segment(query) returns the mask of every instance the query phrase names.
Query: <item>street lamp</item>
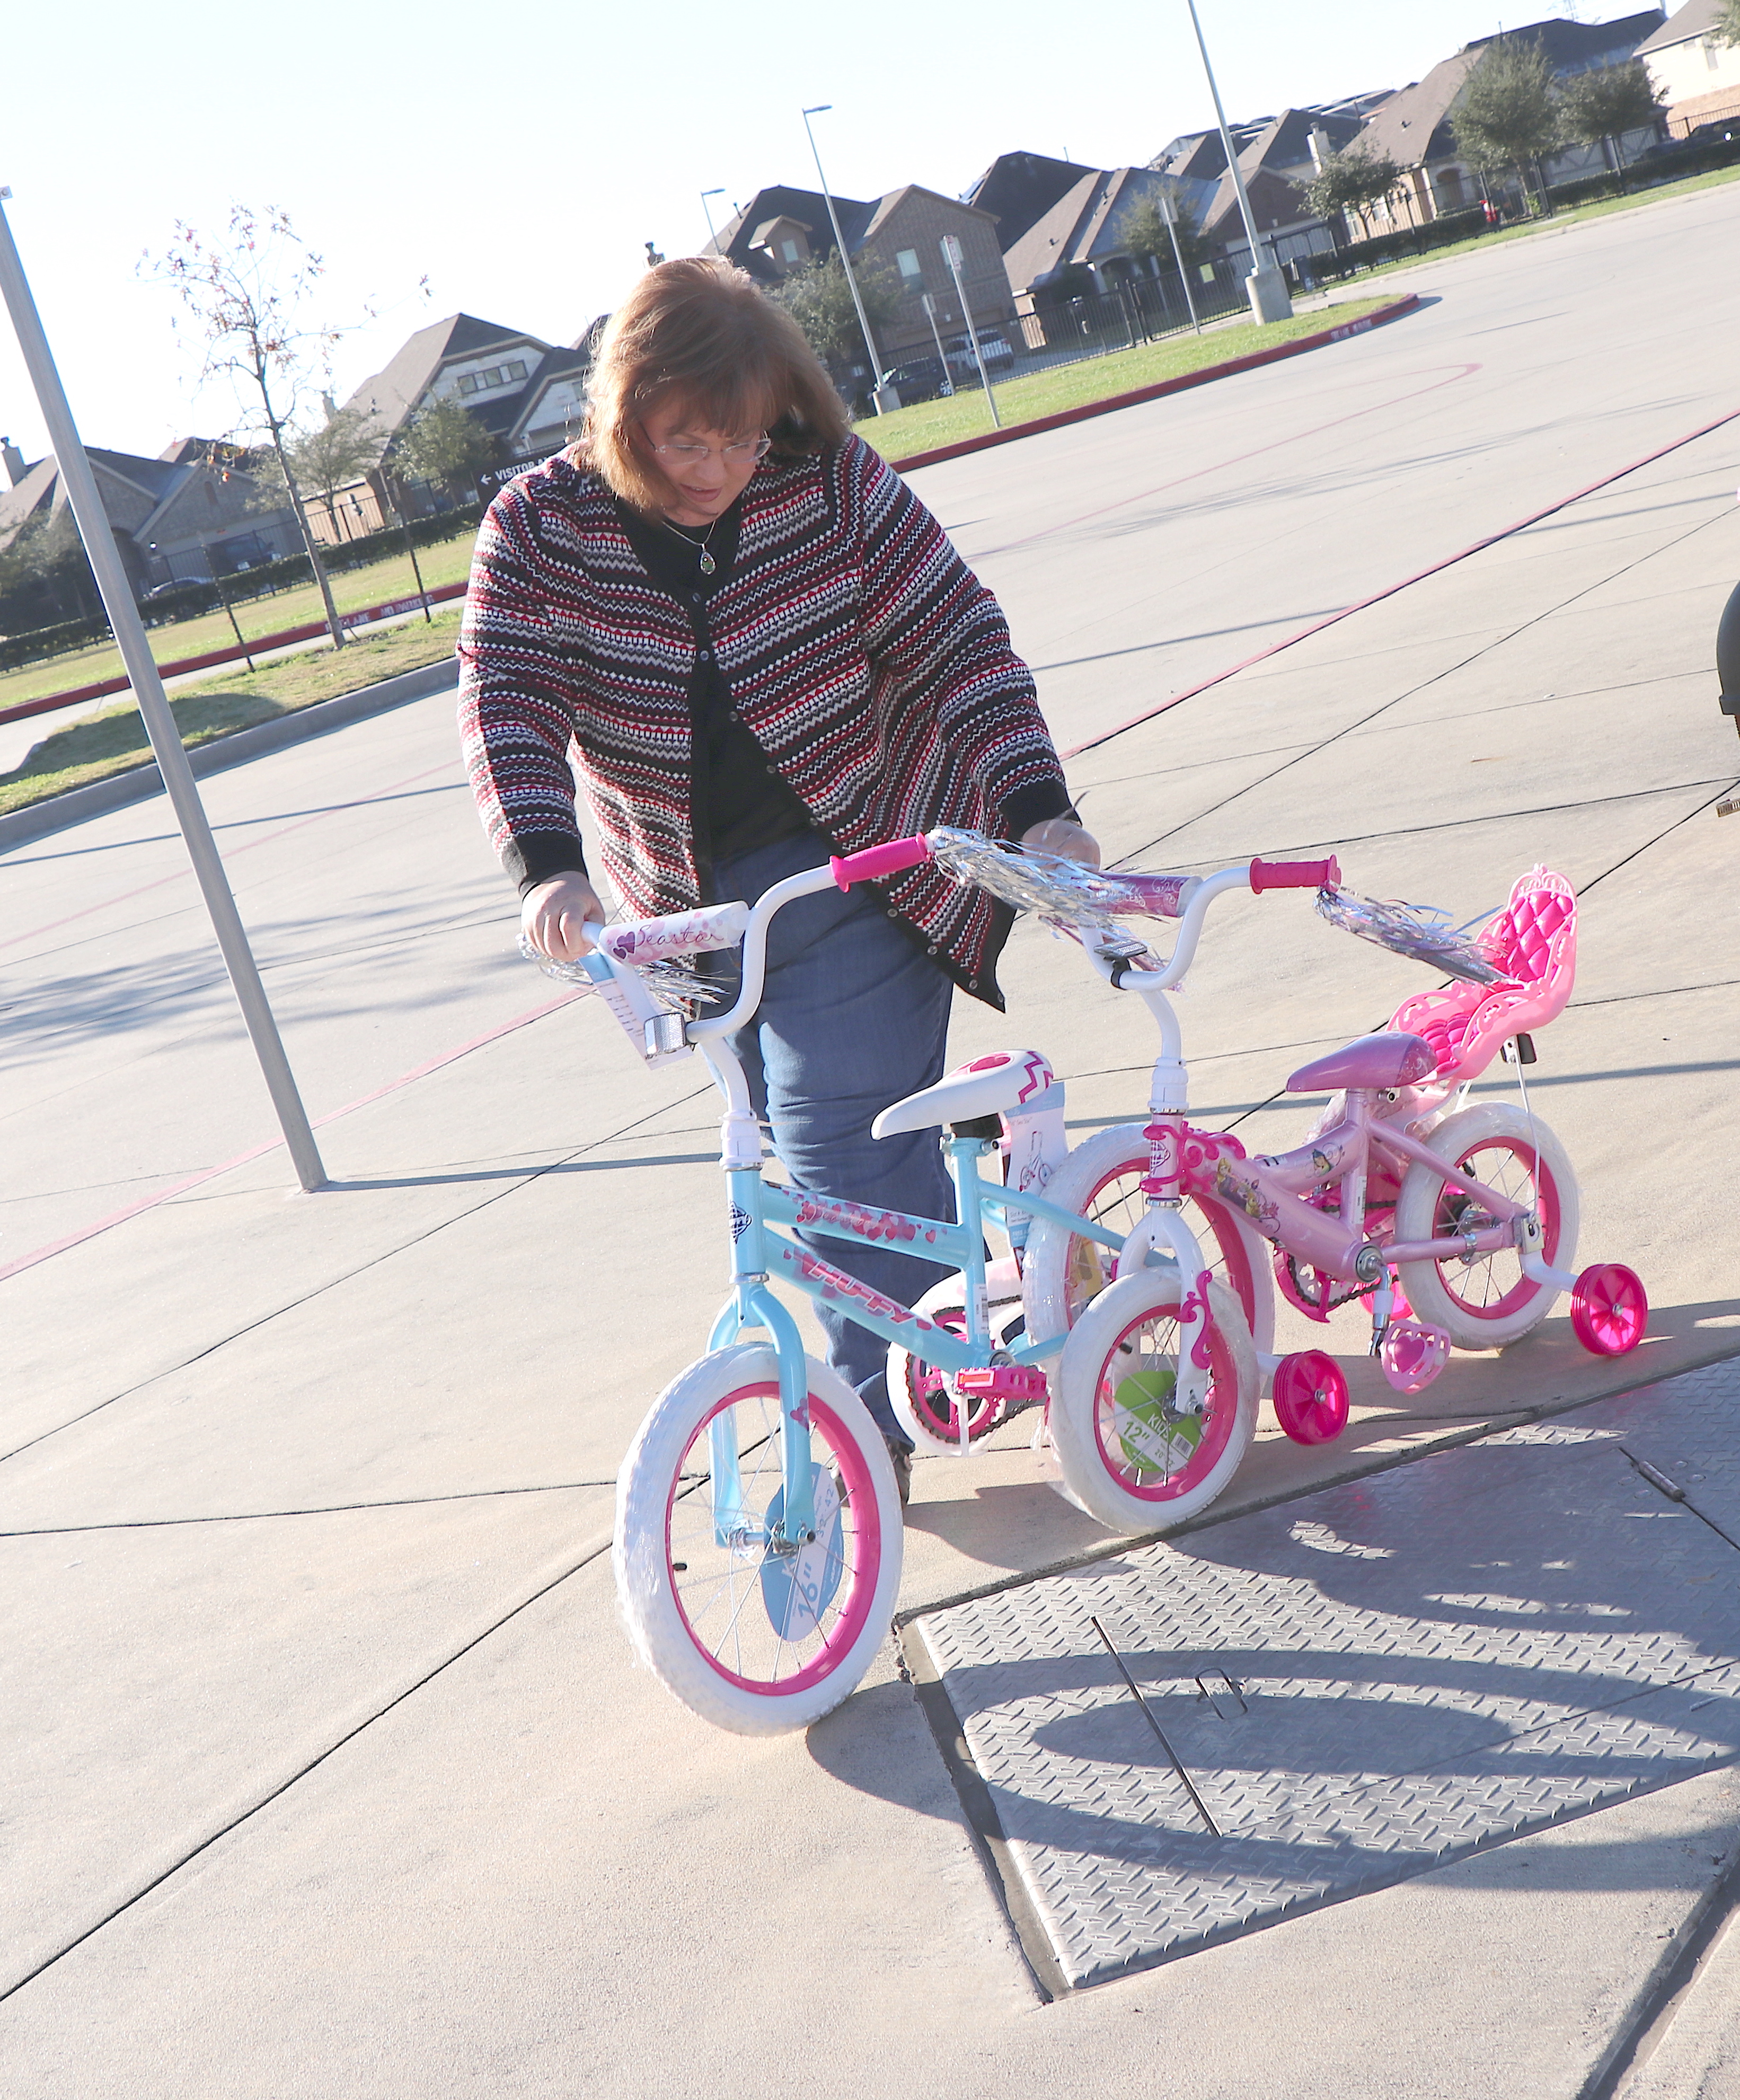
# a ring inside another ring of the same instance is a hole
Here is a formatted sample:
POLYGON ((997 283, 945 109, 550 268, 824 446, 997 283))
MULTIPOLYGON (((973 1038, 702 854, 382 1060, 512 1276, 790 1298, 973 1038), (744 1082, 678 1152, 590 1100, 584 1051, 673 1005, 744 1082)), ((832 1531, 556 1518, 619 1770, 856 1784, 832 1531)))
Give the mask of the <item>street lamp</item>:
POLYGON ((708 200, 711 196, 725 194, 723 186, 702 191, 699 194, 709 231, 709 239, 716 254, 719 253, 717 233, 711 218, 708 200))
POLYGON ((801 112, 837 247, 860 324, 870 365, 873 401, 879 415, 889 407, 899 407, 898 393, 881 385, 879 356, 849 258, 835 207, 822 165, 809 120, 813 115, 830 111, 832 105, 814 105, 801 112))
POLYGON ((1187 0, 1215 109, 1220 135, 1251 250, 1252 268, 1247 281, 1247 294, 1254 318, 1260 323, 1271 323, 1291 317, 1292 307, 1284 274, 1276 265, 1272 254, 1260 240, 1242 172, 1209 57, 1194 0, 1187 0))

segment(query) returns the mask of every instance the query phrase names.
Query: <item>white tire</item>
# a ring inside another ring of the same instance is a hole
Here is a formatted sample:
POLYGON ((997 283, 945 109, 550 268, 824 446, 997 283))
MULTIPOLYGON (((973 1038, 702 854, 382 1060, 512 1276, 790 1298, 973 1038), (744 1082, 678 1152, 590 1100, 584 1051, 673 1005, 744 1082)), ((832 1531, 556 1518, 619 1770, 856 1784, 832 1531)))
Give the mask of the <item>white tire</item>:
POLYGON ((1174 1413, 1169 1404, 1177 1377, 1178 1280, 1168 1268, 1137 1272, 1109 1286, 1084 1309, 1070 1332, 1054 1382, 1050 1430, 1065 1482, 1079 1506, 1106 1526, 1121 1533, 1161 1531, 1198 1514, 1222 1491, 1241 1462, 1255 1427, 1262 1383, 1256 1355, 1236 1298, 1224 1285, 1209 1284, 1209 1392, 1201 1418, 1174 1413))
MULTIPOLYGON (((1575 1177, 1561 1142, 1539 1118, 1531 1121, 1510 1103, 1487 1102, 1453 1113, 1439 1122, 1424 1142, 1450 1168, 1465 1160, 1475 1180, 1540 1210, 1544 1236, 1542 1255, 1549 1265, 1575 1271, 1579 1207, 1575 1177), (1540 1168, 1538 1198, 1531 1147, 1538 1142, 1540 1168)), ((1522 1274, 1518 1250, 1509 1246, 1496 1254, 1400 1264, 1401 1282, 1417 1318, 1444 1329, 1454 1346, 1468 1349, 1503 1348, 1543 1322, 1558 1294, 1549 1286, 1533 1283, 1522 1274)), ((1403 1180, 1395 1211, 1395 1241, 1424 1241, 1459 1230, 1469 1206, 1456 1189, 1456 1176, 1443 1180, 1423 1163, 1415 1162, 1403 1180)))
MULTIPOLYGON (((918 1449, 944 1455, 960 1455, 956 1396, 940 1373, 896 1342, 888 1350, 887 1385, 893 1412, 918 1449)), ((964 1277, 958 1273, 940 1281, 918 1300, 913 1311, 950 1332, 964 1336, 967 1326, 964 1277)), ((997 1347, 1007 1347, 1021 1330, 1023 1314, 1020 1299, 993 1303, 989 1308, 991 1336, 997 1347)), ((994 1429, 1005 1410, 998 1401, 981 1396, 968 1409, 968 1449, 994 1429)))
MULTIPOLYGON (((1119 1231, 1134 1230, 1147 1207, 1139 1185, 1148 1171, 1150 1149, 1139 1126, 1127 1125, 1102 1131, 1074 1149, 1042 1191, 1047 1201, 1119 1231)), ((1024 1266, 1024 1297, 1029 1336, 1037 1339, 1062 1335, 1110 1280, 1116 1255, 1112 1250, 1045 1220, 1033 1221, 1024 1266)), ((1272 1352, 1275 1317, 1272 1250, 1246 1218, 1227 1205, 1192 1199, 1183 1204, 1183 1220, 1200 1242, 1211 1275, 1232 1290, 1244 1314, 1244 1324, 1259 1353, 1272 1352)))
POLYGON ((817 1525, 814 1539, 795 1555, 773 1555, 761 1541, 783 1504, 783 1430, 776 1352, 765 1343, 745 1343, 712 1353, 681 1373, 650 1410, 619 1471, 613 1560, 622 1615, 637 1654, 670 1692, 701 1718, 742 1735, 771 1736, 808 1727, 853 1692, 889 1630, 901 1577, 904 1532, 898 1490, 885 1441, 859 1397, 827 1366, 807 1359, 817 1525), (730 1526, 732 1512, 716 1510, 712 1454, 715 1436, 736 1439, 741 1489, 736 1537, 720 1544, 716 1519, 730 1526))

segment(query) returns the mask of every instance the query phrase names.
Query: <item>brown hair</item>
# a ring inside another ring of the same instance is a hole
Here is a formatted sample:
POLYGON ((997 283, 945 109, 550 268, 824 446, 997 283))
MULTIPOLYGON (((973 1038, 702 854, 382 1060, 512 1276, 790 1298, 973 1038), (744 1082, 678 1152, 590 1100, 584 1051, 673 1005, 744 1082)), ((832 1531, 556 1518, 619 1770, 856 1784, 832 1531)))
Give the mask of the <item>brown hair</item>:
POLYGON ((656 408, 680 401, 705 427, 731 432, 765 431, 773 441, 770 459, 791 461, 839 443, 848 433, 847 412, 826 372, 791 315, 764 294, 746 272, 725 260, 691 257, 650 268, 606 324, 588 378, 588 404, 584 434, 573 452, 577 463, 592 469, 620 496, 641 510, 657 510, 670 494, 653 461, 634 444, 642 417, 656 408))

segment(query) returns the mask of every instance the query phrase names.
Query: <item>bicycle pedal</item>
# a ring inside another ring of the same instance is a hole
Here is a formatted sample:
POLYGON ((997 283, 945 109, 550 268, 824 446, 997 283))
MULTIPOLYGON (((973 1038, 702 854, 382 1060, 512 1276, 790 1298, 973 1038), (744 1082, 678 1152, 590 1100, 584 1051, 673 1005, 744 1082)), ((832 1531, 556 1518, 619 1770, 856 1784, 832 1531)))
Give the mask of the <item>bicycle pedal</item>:
POLYGON ((1049 1387, 1045 1372, 1037 1366, 1003 1365, 964 1370, 955 1375, 953 1382, 959 1392, 969 1396, 987 1396, 999 1400, 1036 1401, 1046 1399, 1049 1387))

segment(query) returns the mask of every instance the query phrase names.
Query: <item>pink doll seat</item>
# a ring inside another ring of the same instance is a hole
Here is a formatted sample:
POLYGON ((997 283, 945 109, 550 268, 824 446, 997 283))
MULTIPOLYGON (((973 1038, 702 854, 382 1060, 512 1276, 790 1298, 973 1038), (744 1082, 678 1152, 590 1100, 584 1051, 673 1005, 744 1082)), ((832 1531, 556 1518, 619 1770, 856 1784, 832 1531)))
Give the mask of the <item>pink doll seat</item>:
POLYGON ((1575 973, 1576 902, 1565 878, 1539 865, 1515 882, 1508 905, 1474 937, 1482 950, 1507 980, 1497 985, 1478 986, 1463 982, 1412 996, 1396 1009, 1389 1027, 1423 1039, 1438 1055, 1436 1070, 1414 1089, 1414 1111, 1474 1079, 1489 1065, 1504 1042, 1519 1033, 1545 1026, 1563 1010, 1573 989, 1575 973))

